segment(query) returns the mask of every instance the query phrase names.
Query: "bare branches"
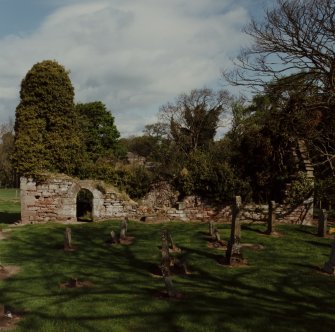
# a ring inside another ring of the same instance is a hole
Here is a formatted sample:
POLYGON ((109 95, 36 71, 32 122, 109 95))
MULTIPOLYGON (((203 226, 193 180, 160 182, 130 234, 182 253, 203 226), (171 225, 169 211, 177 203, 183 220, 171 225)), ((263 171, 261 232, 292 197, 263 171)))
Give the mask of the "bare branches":
POLYGON ((181 94, 174 103, 169 103, 161 107, 160 112, 160 121, 169 125, 170 131, 170 137, 177 145, 182 150, 187 153, 207 144, 212 141, 216 133, 217 128, 221 125, 222 114, 226 111, 231 101, 231 96, 227 91, 221 90, 216 92, 210 89, 205 88, 192 90, 189 94, 181 94))
POLYGON ((278 0, 275 8, 265 12, 264 22, 251 21, 245 28, 244 32, 253 38, 254 43, 251 47, 243 49, 235 61, 235 70, 223 73, 224 78, 234 85, 263 86, 271 80, 276 79, 299 72, 308 75, 312 73, 323 94, 328 94, 332 99, 335 89, 335 25, 334 21, 335 11, 335 0, 278 0))

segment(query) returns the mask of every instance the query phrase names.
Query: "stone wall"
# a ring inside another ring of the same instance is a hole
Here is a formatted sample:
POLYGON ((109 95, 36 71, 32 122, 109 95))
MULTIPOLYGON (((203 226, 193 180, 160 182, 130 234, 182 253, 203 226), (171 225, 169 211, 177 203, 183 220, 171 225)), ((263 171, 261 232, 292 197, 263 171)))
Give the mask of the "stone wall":
MULTIPOLYGON (((227 203, 217 204, 212 204, 208 202, 201 201, 200 197, 191 196, 185 198, 182 202, 178 202, 175 207, 166 210, 166 218, 169 220, 182 220, 186 221, 191 220, 208 220, 212 219, 224 222, 230 222, 232 215, 232 209, 231 205, 227 203)), ((311 202, 307 200, 299 205, 293 207, 289 205, 281 204, 276 205, 275 213, 277 217, 278 222, 309 225, 312 223, 313 217, 313 210, 311 207, 311 202)), ((265 222, 268 217, 268 205, 256 204, 247 204, 242 206, 240 217, 240 221, 246 221, 265 222)))
MULTIPOLYGON (((163 183, 154 186, 146 198, 139 205, 129 199, 126 195, 121 193, 115 188, 100 181, 84 180, 75 179, 65 175, 54 174, 39 181, 29 178, 21 178, 21 223, 56 221, 67 221, 72 222, 77 220, 77 198, 79 191, 86 188, 92 195, 92 220, 101 220, 128 216, 129 218, 155 221, 156 220, 207 220, 211 219, 226 222, 231 221, 231 206, 227 203, 213 204, 213 202, 205 201, 196 196, 189 196, 178 202, 178 193, 170 185, 163 183)), ((275 212, 279 221, 293 223, 310 224, 313 218, 312 202, 308 200, 295 208, 288 205, 277 205, 275 212)), ((241 210, 241 221, 266 221, 268 213, 268 205, 247 204, 241 210)))
POLYGON ((87 180, 79 180, 60 174, 49 175, 38 181, 34 179, 22 177, 20 182, 21 196, 21 222, 24 223, 54 221, 77 221, 77 196, 81 189, 85 189, 91 192, 93 197, 92 202, 92 214, 93 220, 100 220, 113 217, 136 216, 137 211, 136 204, 123 194, 119 193, 114 187, 107 186, 102 182, 87 180))

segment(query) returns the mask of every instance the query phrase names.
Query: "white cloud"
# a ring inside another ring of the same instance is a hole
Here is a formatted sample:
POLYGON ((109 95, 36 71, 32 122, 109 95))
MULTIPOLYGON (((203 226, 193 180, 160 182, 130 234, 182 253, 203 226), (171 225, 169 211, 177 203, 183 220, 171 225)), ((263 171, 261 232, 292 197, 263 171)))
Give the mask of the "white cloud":
POLYGON ((0 55, 0 121, 5 121, 9 115, 13 116, 18 100, 20 82, 33 64, 45 59, 55 59, 71 71, 70 77, 75 88, 76 100, 82 102, 100 100, 106 104, 116 118, 117 127, 124 135, 138 133, 144 125, 152 121, 160 105, 193 88, 200 88, 204 86, 214 86, 219 82, 221 68, 229 64, 228 57, 236 52, 246 41, 246 37, 239 30, 249 19, 247 9, 230 0, 141 0, 115 0, 106 2, 102 1, 73 1, 60 7, 44 20, 37 31, 27 36, 8 36, 0 40, 0 47, 2 51, 0 55))

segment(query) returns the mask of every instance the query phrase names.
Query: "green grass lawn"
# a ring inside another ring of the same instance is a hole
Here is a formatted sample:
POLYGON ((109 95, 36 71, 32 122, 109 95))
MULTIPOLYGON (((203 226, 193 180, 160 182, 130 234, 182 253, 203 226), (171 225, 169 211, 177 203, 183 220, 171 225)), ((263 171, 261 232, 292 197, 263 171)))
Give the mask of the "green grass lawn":
MULTIPOLYGON (((0 260, 3 265, 20 265, 21 271, 10 279, 0 281, 0 302, 14 311, 24 311, 23 317, 15 331, 80 331, 193 331, 333 331, 335 327, 335 277, 320 273, 319 269, 329 257, 331 240, 315 237, 315 228, 293 225, 281 225, 276 228, 283 236, 275 238, 260 233, 266 229, 265 225, 243 225, 242 242, 263 244, 264 250, 245 249, 244 254, 249 264, 243 267, 230 268, 218 264, 218 260, 225 252, 207 247, 208 225, 203 223, 190 223, 148 224, 130 221, 128 234, 135 238, 133 244, 107 246, 105 242, 111 230, 119 231, 120 221, 71 225, 73 241, 77 251, 66 252, 62 249, 65 225, 55 224, 29 225, 7 229, 10 237, 0 241, 0 260), (174 241, 185 253, 190 274, 186 276, 173 276, 176 289, 184 295, 181 300, 168 300, 157 296, 164 288, 163 280, 151 274, 160 262, 160 232, 165 225, 170 230, 174 241), (92 282, 93 287, 69 289, 59 286, 73 277, 92 282)), ((6 228, 19 218, 20 208, 18 194, 15 190, 0 190, 0 226, 6 228)), ((229 239, 229 225, 219 224, 221 238, 229 239)))
MULTIPOLYGON (((170 223, 166 226, 171 231, 175 243, 185 251, 191 275, 172 277, 176 287, 184 296, 181 300, 169 300, 156 297, 164 288, 162 279, 151 275, 160 260, 160 231, 164 225, 130 222, 128 234, 136 238, 132 245, 116 245, 109 247, 105 243, 110 231, 119 229, 119 221, 71 225, 73 241, 78 250, 66 253, 62 249, 65 226, 57 224, 29 225, 12 229, 10 238, 0 241, 1 258, 2 264, 15 264, 21 266, 21 272, 9 279, 0 282, 1 302, 17 310, 25 310, 24 318, 15 331, 220 331, 333 331, 335 327, 335 277, 321 274, 318 270, 329 257, 331 239, 322 239, 315 236, 312 228, 288 225, 277 226, 283 237, 271 238, 260 233, 265 225, 244 225, 242 233, 243 242, 263 244, 266 248, 258 251, 245 248, 244 254, 250 264, 244 267, 232 268, 219 265, 216 260, 225 252, 207 247, 207 225, 202 223, 170 223), (72 277, 92 282, 94 286, 89 288, 63 289, 59 285, 72 277)), ((219 225, 222 238, 227 239, 229 235, 229 225, 219 225)))
POLYGON ((10 224, 15 222, 19 220, 20 218, 20 190, 18 189, 0 189, 0 224, 10 224))

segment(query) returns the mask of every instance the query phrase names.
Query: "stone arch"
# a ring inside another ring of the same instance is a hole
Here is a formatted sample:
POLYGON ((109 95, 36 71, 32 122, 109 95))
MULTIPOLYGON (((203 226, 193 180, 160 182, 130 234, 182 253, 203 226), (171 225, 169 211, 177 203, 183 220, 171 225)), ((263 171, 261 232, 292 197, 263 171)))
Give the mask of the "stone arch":
POLYGON ((84 188, 81 188, 78 192, 76 198, 76 217, 77 221, 93 221, 93 201, 94 197, 92 192, 88 189, 84 188))
POLYGON ((90 198, 91 210, 90 208, 91 216, 91 221, 98 220, 101 216, 101 207, 103 203, 103 196, 102 192, 98 190, 95 182, 94 181, 86 180, 82 180, 78 181, 78 179, 73 185, 70 191, 73 201, 75 208, 76 219, 78 222, 77 209, 77 198, 81 191, 82 192, 89 192, 90 198))
POLYGON ((80 191, 89 192, 89 208, 86 209, 90 212, 92 221, 100 220, 124 216, 129 212, 135 214, 137 205, 133 202, 122 195, 113 186, 107 185, 101 181, 89 180, 81 180, 62 174, 41 174, 38 180, 31 178, 22 177, 20 181, 21 215, 21 219, 22 223, 44 222, 48 221, 73 222, 77 221, 77 198, 80 191))

